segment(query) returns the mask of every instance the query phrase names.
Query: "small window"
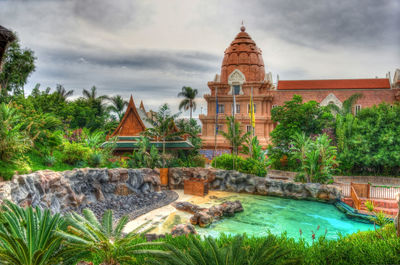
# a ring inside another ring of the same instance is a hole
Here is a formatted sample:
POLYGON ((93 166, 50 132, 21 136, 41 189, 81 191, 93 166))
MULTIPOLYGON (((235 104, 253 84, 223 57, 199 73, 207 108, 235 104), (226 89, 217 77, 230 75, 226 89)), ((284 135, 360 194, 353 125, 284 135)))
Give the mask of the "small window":
POLYGON ((357 115, 361 110, 361 105, 355 105, 355 115, 357 115))
POLYGON ((225 107, 224 109, 225 105, 223 104, 218 104, 218 108, 217 113, 225 113, 225 107))
MULTIPOLYGON (((256 113, 257 109, 257 104, 255 103, 253 103, 254 109, 254 113, 256 113)), ((248 104, 248 113, 250 113, 250 104, 248 104)))
POLYGON ((240 85, 233 85, 233 91, 234 95, 239 95, 240 93, 240 85))
MULTIPOLYGON (((236 104, 235 114, 239 114, 240 112, 240 104, 236 104)), ((232 115, 233 113, 233 105, 232 103, 231 107, 232 115)))
POLYGON ((272 108, 274 108, 278 107, 278 105, 272 105, 272 108))
POLYGON ((247 132, 252 132, 252 126, 251 125, 248 125, 246 126, 247 132))
POLYGON ((216 124, 215 130, 215 134, 217 134, 223 131, 223 125, 222 124, 218 124, 217 126, 216 124))

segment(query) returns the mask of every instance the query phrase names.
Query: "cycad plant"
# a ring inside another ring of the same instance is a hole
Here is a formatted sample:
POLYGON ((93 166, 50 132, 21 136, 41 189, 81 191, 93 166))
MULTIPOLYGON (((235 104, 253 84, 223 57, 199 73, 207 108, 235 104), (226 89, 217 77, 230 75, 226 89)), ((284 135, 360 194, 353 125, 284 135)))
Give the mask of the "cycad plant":
POLYGON ((65 262, 75 262, 82 259, 91 261, 96 258, 101 260, 103 265, 117 265, 136 261, 135 256, 141 254, 152 255, 152 254, 161 256, 164 252, 157 250, 145 250, 143 247, 157 244, 147 243, 138 243, 140 239, 138 235, 132 232, 124 236, 122 231, 129 220, 127 216, 122 217, 118 222, 114 228, 113 223, 113 215, 111 210, 107 210, 104 214, 100 222, 90 209, 83 209, 83 216, 73 212, 67 218, 68 227, 66 232, 60 230, 57 232, 64 240, 65 248, 64 252, 67 257, 71 257, 65 262))
POLYGON ((25 265, 36 265, 59 264, 63 257, 65 257, 60 246, 62 240, 60 236, 56 233, 55 229, 64 229, 64 221, 59 214, 51 215, 50 211, 37 208, 28 207, 24 209, 10 202, 6 201, 1 207, 0 216, 0 264, 25 265))
POLYGON ((288 258, 289 251, 280 247, 270 236, 252 248, 247 247, 244 243, 244 239, 243 235, 237 235, 228 244, 220 245, 213 237, 207 237, 203 240, 196 236, 189 236, 183 239, 185 244, 178 247, 169 243, 162 244, 172 255, 156 255, 155 259, 150 262, 156 264, 185 265, 257 265, 280 264, 299 264, 300 260, 297 258, 288 258))

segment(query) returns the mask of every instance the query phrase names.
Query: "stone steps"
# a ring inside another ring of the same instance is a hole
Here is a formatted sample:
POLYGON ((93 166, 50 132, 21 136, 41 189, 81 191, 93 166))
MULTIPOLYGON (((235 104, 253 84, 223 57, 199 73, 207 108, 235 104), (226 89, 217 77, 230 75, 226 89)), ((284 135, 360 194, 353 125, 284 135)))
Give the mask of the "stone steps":
MULTIPOLYGON (((397 202, 393 200, 377 199, 370 199, 362 198, 361 201, 360 213, 370 214, 365 205, 365 202, 368 200, 372 201, 374 205, 374 212, 378 213, 382 211, 384 213, 391 216, 396 216, 399 210, 398 209, 397 202)), ((347 197, 342 199, 343 202, 350 206, 354 208, 354 203, 352 199, 353 198, 347 197)))

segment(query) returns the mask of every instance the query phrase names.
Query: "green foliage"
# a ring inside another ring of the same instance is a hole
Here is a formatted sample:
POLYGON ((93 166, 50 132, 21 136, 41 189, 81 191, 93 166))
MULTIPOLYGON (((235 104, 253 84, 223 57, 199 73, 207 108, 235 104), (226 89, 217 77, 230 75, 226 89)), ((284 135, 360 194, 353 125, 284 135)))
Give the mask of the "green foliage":
POLYGON ((182 91, 178 93, 178 97, 183 97, 184 99, 180 102, 179 106, 179 110, 184 109, 185 111, 190 110, 190 119, 192 119, 192 113, 194 109, 195 111, 197 106, 195 100, 195 99, 198 93, 198 90, 190 87, 184 86, 183 88, 182 86, 182 91))
POLYGON ((35 69, 35 63, 34 65, 36 59, 32 50, 28 49, 21 49, 18 39, 17 41, 12 42, 6 51, 3 61, 3 65, 2 70, 0 73, 0 102, 2 101, 1 99, 7 96, 8 92, 12 91, 15 95, 19 95, 24 93, 23 88, 26 83, 28 78, 35 69))
POLYGON ((115 96, 110 98, 110 101, 112 105, 108 106, 108 110, 115 113, 118 117, 118 121, 121 121, 123 117, 125 108, 128 104, 129 103, 120 96, 121 95, 117 95, 115 96))
POLYGON ((63 144, 63 152, 62 161, 68 164, 73 165, 81 161, 87 161, 92 152, 90 148, 86 147, 79 143, 73 142, 71 143, 67 141, 66 140, 63 144))
POLYGON ((28 151, 31 147, 32 142, 26 132, 22 129, 22 125, 20 122, 21 117, 17 110, 2 102, 0 105, 0 159, 5 162, 12 162, 19 159, 19 157, 28 151))
POLYGON ((136 150, 134 150, 133 154, 129 156, 130 158, 127 165, 131 168, 153 168, 161 166, 161 160, 158 149, 157 149, 155 145, 150 145, 150 141, 147 137, 141 136, 139 140, 137 141, 138 147, 136 150))
POLYGON ((367 209, 369 212, 373 212, 374 210, 374 205, 372 201, 368 200, 366 202, 365 200, 365 205, 367 209))
POLYGON ((55 232, 56 229, 65 229, 64 220, 57 214, 52 216, 49 210, 43 211, 39 208, 28 207, 24 209, 10 202, 6 202, 1 206, 0 217, 0 264, 27 265, 58 264, 65 255, 61 246, 61 238, 55 232))
POLYGON ((272 164, 275 168, 297 170, 297 166, 294 159, 290 153, 290 145, 292 141, 292 136, 299 133, 303 133, 307 136, 321 134, 324 128, 328 128, 333 127, 333 116, 328 108, 322 107, 315 101, 311 101, 303 103, 302 97, 298 95, 294 95, 292 100, 288 101, 282 106, 278 106, 272 109, 272 120, 278 124, 272 132, 271 137, 273 145, 269 147, 268 154, 272 160, 272 164), (285 155, 289 162, 282 165, 281 160, 285 155))
POLYGON ((267 164, 263 161, 258 160, 251 158, 245 159, 239 156, 235 157, 230 154, 223 154, 216 157, 212 160, 212 167, 219 168, 227 170, 233 170, 233 161, 235 158, 235 170, 244 173, 253 174, 264 178, 267 172, 266 168, 267 164))
POLYGON ((151 243, 137 243, 139 236, 133 232, 123 236, 122 231, 128 222, 128 216, 121 217, 114 228, 113 223, 113 215, 111 210, 107 210, 104 214, 101 221, 97 219, 93 212, 88 209, 84 209, 82 216, 73 212, 67 216, 68 229, 67 232, 60 230, 56 233, 64 239, 65 248, 64 251, 69 258, 64 261, 69 262, 75 262, 81 259, 92 261, 99 258, 101 263, 110 265, 125 264, 131 262, 135 262, 135 256, 142 254, 150 255, 164 253, 156 250, 147 250, 141 249, 141 247, 155 245, 151 243))
POLYGON ((226 118, 226 122, 228 130, 227 132, 222 131, 221 134, 229 141, 232 148, 233 154, 238 155, 239 148, 242 144, 246 142, 246 141, 250 135, 250 132, 243 133, 240 122, 236 121, 233 116, 229 116, 227 117, 226 118))
POLYGON ((396 104, 392 106, 383 103, 378 106, 363 109, 354 117, 348 116, 342 117, 338 115, 337 120, 337 133, 341 139, 338 143, 339 153, 338 158, 340 162, 340 168, 342 173, 382 175, 400 175, 400 139, 398 136, 400 133, 400 104, 396 104))
POLYGON ((292 149, 294 158, 298 159, 300 162, 301 168, 307 182, 312 182, 325 183, 331 179, 333 171, 337 165, 337 161, 335 160, 337 153, 336 147, 331 145, 331 141, 326 134, 321 135, 317 137, 314 141, 303 133, 297 133, 293 136, 292 149))
POLYGON ((56 164, 56 159, 55 157, 51 155, 48 155, 44 157, 44 163, 45 165, 50 167, 54 166, 55 162, 56 164))
POLYGON ((250 137, 246 139, 246 144, 243 144, 242 147, 242 153, 248 155, 254 159, 261 161, 265 161, 266 158, 265 153, 260 144, 259 143, 257 136, 253 136, 255 137, 250 137))
POLYGON ((183 247, 178 240, 170 242, 173 244, 161 244, 173 255, 158 255, 158 260, 154 261, 154 264, 160 264, 183 265, 189 264, 198 265, 217 265, 221 264, 242 265, 285 264, 300 264, 300 259, 296 258, 288 259, 289 250, 286 250, 279 246, 272 236, 258 242, 250 248, 244 244, 244 236, 237 236, 230 238, 229 244, 219 244, 219 240, 211 237, 207 237, 202 240, 196 236, 190 236, 185 238, 185 243, 183 247))
POLYGON ((162 141, 163 148, 162 153, 163 167, 167 166, 166 165, 166 152, 165 148, 167 140, 171 140, 184 134, 184 132, 176 130, 175 121, 179 114, 179 113, 175 114, 171 114, 171 112, 167 104, 163 104, 160 108, 158 112, 154 114, 152 118, 148 118, 147 121, 153 126, 145 130, 144 135, 153 139, 157 141, 162 141))

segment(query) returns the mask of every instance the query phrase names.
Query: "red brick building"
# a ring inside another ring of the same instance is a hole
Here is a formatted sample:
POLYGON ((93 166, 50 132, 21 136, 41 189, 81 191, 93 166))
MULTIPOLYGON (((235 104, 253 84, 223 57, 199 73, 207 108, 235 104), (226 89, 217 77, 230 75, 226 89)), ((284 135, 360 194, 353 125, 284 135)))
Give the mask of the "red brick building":
POLYGON ((393 103, 400 100, 400 69, 396 70, 393 82, 388 78, 353 79, 297 80, 278 80, 277 85, 273 85, 271 73, 266 74, 261 50, 251 38, 242 25, 240 31, 225 52, 220 75, 216 75, 213 81, 209 82, 210 94, 203 95, 207 103, 207 114, 199 116, 203 126, 202 128, 203 152, 208 156, 213 152, 216 144, 218 150, 230 150, 230 145, 220 133, 215 138, 216 128, 226 131, 226 116, 230 116, 234 112, 236 120, 240 121, 244 131, 251 129, 249 111, 250 96, 252 90, 255 109, 255 134, 265 148, 270 142, 270 132, 275 128, 271 118, 271 109, 277 105, 282 105, 296 94, 302 96, 304 101, 315 100, 322 105, 335 104, 340 107, 343 101, 355 93, 360 93, 364 96, 356 102, 355 111, 378 104, 382 102, 393 103), (233 106, 234 97, 235 93, 236 106, 233 106), (216 112, 216 105, 218 101, 218 116, 216 112))

